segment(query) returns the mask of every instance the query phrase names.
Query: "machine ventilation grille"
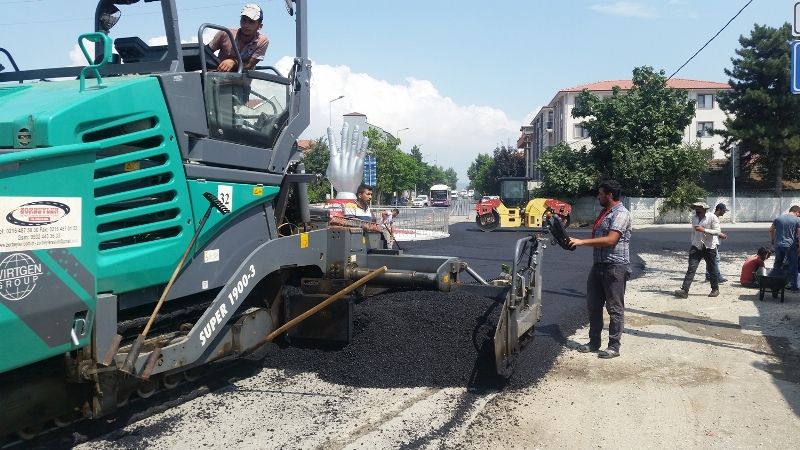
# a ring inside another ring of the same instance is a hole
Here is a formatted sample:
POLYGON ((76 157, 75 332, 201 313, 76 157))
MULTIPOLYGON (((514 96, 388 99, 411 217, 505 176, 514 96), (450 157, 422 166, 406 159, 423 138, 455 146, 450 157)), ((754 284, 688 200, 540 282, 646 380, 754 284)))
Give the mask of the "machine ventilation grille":
POLYGON ((178 205, 171 165, 177 162, 171 161, 155 118, 145 117, 121 123, 106 124, 83 133, 83 142, 97 142, 103 147, 97 151, 94 178, 95 213, 97 221, 98 247, 101 252, 179 236, 182 230, 182 217, 178 205))

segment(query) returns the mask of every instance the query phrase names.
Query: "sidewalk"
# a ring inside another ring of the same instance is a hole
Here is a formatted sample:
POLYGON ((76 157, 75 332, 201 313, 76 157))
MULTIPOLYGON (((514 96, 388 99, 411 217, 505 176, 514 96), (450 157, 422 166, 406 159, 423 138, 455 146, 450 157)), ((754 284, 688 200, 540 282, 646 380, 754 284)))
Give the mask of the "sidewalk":
MULTIPOLYGON (((622 339, 621 358, 602 360, 594 354, 582 354, 573 349, 588 339, 588 327, 567 338, 566 347, 544 379, 536 386, 521 391, 501 393, 506 401, 494 402, 471 429, 472 438, 484 440, 486 447, 523 448, 796 448, 800 434, 800 294, 786 291, 786 304, 774 300, 768 295, 764 302, 757 300, 757 291, 731 282, 721 285, 719 298, 707 298, 710 287, 697 277, 688 299, 677 299, 671 294, 685 274, 685 255, 678 252, 641 255, 647 266, 642 276, 629 282, 626 294, 625 334, 622 339)), ((737 273, 735 263, 723 263, 722 272, 727 275, 737 273)), ((740 254, 730 260, 739 261, 747 255, 740 254)))

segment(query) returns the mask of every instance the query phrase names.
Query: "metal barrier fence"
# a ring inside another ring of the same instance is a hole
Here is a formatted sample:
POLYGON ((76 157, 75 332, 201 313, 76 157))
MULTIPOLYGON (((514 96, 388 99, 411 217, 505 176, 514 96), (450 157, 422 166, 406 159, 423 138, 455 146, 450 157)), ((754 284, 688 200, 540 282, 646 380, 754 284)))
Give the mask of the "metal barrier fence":
MULTIPOLYGON (((737 192, 735 217, 737 222, 771 222, 775 217, 787 212, 791 205, 800 204, 800 197, 793 194, 782 197, 750 196, 744 192, 742 196, 737 192)), ((643 198, 623 197, 623 203, 631 212, 634 224, 653 224, 688 223, 692 214, 691 210, 673 210, 663 214, 658 213, 663 200, 659 198, 643 198)), ((601 209, 595 197, 585 197, 580 199, 573 205, 572 216, 573 222, 592 223, 601 209)), ((729 209, 733 208, 732 198, 727 196, 710 196, 705 199, 712 209, 719 202, 725 203, 729 209)), ((731 212, 722 217, 722 223, 730 223, 735 215, 731 212)))
POLYGON ((452 204, 450 208, 450 216, 462 216, 466 217, 468 221, 470 215, 474 215, 475 210, 475 206, 474 202, 470 199, 466 198, 457 198, 452 204))
POLYGON ((371 210, 376 221, 380 224, 381 218, 381 212, 387 210, 397 208, 400 213, 394 220, 394 232, 395 238, 399 241, 407 241, 437 239, 444 238, 449 236, 449 222, 450 208, 432 207, 426 207, 418 208, 398 206, 380 205, 372 205, 371 210))

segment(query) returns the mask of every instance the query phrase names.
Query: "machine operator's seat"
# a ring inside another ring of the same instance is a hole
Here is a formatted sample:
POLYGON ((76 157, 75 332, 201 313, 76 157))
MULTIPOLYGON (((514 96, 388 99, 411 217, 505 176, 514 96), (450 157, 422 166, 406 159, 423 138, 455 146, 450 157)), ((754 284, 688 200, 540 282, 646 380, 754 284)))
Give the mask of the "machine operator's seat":
MULTIPOLYGON (((123 63, 131 63, 159 61, 164 58, 167 53, 167 45, 150 46, 139 38, 135 37, 123 37, 115 39, 114 46, 123 63)), ((187 71, 195 71, 200 70, 200 46, 196 43, 183 43, 182 50, 184 62, 184 69, 187 71)), ((202 47, 205 52, 206 62, 207 69, 215 69, 219 64, 219 60, 207 46, 203 45, 202 47)))

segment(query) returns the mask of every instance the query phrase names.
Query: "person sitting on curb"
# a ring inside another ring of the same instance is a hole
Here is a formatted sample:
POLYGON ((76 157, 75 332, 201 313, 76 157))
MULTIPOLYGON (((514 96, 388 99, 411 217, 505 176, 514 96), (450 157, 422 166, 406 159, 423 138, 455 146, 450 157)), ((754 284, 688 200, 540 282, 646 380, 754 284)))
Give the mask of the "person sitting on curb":
POLYGON ((745 261, 741 269, 740 280, 740 284, 745 287, 758 287, 758 275, 766 276, 767 272, 766 273, 765 261, 771 256, 771 252, 766 247, 760 247, 756 255, 749 256, 745 261))
POLYGON ((688 298, 689 289, 693 281, 700 260, 704 259, 706 263, 706 270, 711 273, 710 283, 712 289, 708 296, 713 297, 719 296, 719 273, 715 263, 718 239, 714 239, 721 233, 718 216, 706 213, 709 207, 705 202, 699 201, 692 204, 695 210, 695 214, 692 218, 692 227, 691 244, 689 252, 689 265, 681 288, 675 291, 674 295, 680 298, 688 298))

